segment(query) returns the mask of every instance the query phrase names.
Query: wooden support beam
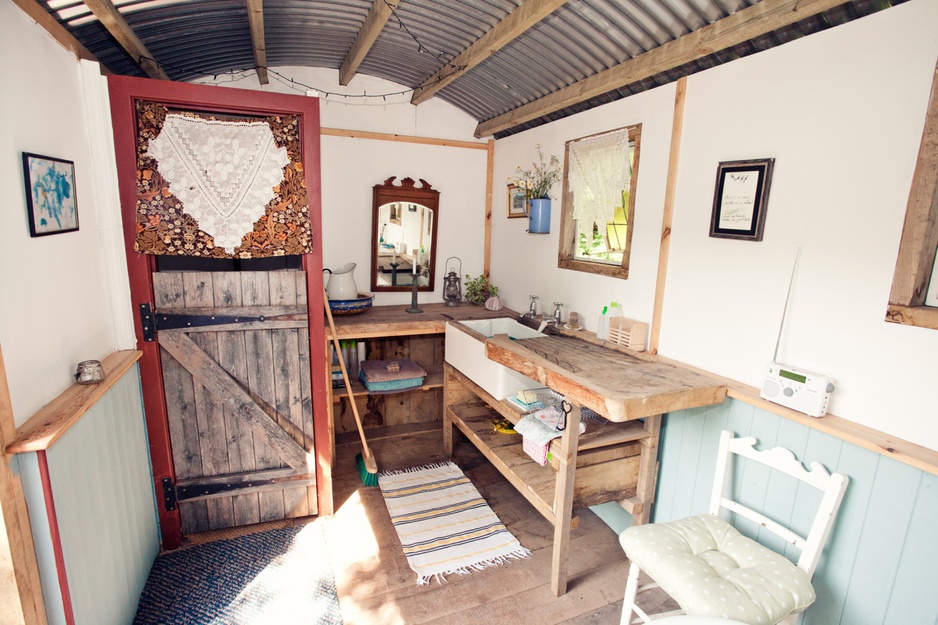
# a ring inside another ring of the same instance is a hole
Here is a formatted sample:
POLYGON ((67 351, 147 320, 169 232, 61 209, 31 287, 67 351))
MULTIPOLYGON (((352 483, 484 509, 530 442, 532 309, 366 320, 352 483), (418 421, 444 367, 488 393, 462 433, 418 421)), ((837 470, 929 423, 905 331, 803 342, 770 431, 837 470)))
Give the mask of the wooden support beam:
POLYGON ((541 98, 479 124, 475 132, 477 138, 485 137, 655 75, 736 45, 843 4, 845 0, 763 0, 758 3, 622 63, 541 98))
POLYGON ((86 5, 124 49, 141 67, 150 77, 156 79, 169 80, 168 76, 154 59, 152 55, 111 1, 112 0, 85 0, 86 5))
POLYGON ((913 176, 886 318, 885 321, 938 329, 938 309, 924 305, 938 246, 938 65, 936 65, 916 166, 913 176))
POLYGON ((10 468, 10 458, 4 450, 15 436, 14 418, 3 358, 0 351, 0 607, 0 621, 28 625, 39 625, 46 622, 46 617, 39 575, 39 570, 23 491, 18 474, 14 475, 10 468))
POLYGON ((264 29, 263 0, 246 0, 248 18, 255 63, 255 67, 259 84, 263 85, 268 83, 265 35, 264 29))
POLYGON ((653 354, 658 353, 664 294, 666 282, 676 186, 682 133, 684 105, 687 77, 682 77, 677 81, 671 135, 669 162, 666 183, 666 189, 659 247, 659 253, 649 352, 653 354))
POLYGON ((17 6, 42 28, 57 42, 77 58, 97 62, 101 65, 103 73, 112 73, 63 26, 43 7, 34 0, 11 0, 17 6))
POLYGON ((501 21, 413 91, 411 103, 417 105, 431 98, 435 93, 461 76, 496 52, 563 5, 568 0, 526 0, 501 21))
POLYGON ((400 0, 375 0, 357 36, 340 68, 339 81, 341 85, 347 86, 356 73, 361 63, 374 43, 400 0))
POLYGON ((487 154, 486 189, 484 232, 483 274, 486 278, 490 278, 491 259, 492 219, 492 206, 494 183, 494 140, 490 140, 486 143, 488 147, 487 154))

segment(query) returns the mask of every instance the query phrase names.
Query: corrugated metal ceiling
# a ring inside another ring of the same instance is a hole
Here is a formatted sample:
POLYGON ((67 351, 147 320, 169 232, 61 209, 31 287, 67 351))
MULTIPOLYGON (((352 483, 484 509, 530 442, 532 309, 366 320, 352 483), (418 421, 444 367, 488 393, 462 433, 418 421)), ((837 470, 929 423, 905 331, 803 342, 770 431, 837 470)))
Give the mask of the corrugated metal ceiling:
MULTIPOLYGON (((756 0, 570 0, 435 94, 483 123, 666 44, 753 5, 756 0)), ((245 0, 118 0, 113 4, 170 79, 183 81, 255 68, 255 62, 245 0)), ((522 0, 400 0, 357 71, 416 89, 520 6, 522 0)), ((372 6, 372 0, 267 0, 263 5, 264 31, 268 67, 303 66, 340 69, 372 6)), ((731 47, 664 70, 660 73, 495 132, 499 138, 657 86, 688 75, 887 8, 905 0, 853 0, 731 47)), ((113 73, 145 76, 138 64, 83 3, 72 0, 37 0, 113 73)), ((527 0, 526 6, 543 0, 527 0)))

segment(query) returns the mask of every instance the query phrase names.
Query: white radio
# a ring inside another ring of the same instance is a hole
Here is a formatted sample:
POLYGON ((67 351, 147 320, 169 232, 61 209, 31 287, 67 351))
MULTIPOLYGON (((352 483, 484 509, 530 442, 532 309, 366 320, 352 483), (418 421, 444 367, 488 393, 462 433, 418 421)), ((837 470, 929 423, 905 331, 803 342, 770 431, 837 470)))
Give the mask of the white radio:
POLYGON ((828 401, 835 388, 830 377, 801 370, 774 362, 767 364, 764 382, 760 394, 762 398, 804 413, 813 417, 820 417, 826 414, 828 401))

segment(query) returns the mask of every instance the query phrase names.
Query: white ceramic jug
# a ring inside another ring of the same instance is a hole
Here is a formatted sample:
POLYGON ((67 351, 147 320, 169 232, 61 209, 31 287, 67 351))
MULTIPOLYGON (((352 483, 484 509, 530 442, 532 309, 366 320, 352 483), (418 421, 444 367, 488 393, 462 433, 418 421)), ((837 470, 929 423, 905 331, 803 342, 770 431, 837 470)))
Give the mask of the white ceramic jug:
POLYGON ((350 300, 358 298, 357 286, 353 276, 353 272, 357 263, 348 263, 334 270, 326 268, 322 271, 331 273, 327 287, 327 295, 329 300, 350 300))

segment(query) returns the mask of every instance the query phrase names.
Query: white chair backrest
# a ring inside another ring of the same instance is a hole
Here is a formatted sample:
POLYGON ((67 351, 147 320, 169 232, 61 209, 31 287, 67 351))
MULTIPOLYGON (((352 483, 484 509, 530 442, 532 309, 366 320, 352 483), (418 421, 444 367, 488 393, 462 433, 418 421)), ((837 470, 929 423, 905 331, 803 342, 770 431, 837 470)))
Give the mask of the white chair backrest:
POLYGON ((848 482, 847 477, 839 473, 830 474, 820 463, 811 463, 811 469, 807 471, 790 450, 778 447, 764 451, 755 450, 756 438, 735 438, 734 432, 722 431, 709 513, 719 517, 721 508, 740 515, 764 527, 802 551, 796 565, 811 578, 819 561, 821 553, 831 530, 848 482), (808 535, 804 538, 762 514, 732 499, 732 458, 734 454, 762 464, 798 479, 822 491, 822 499, 808 535))

